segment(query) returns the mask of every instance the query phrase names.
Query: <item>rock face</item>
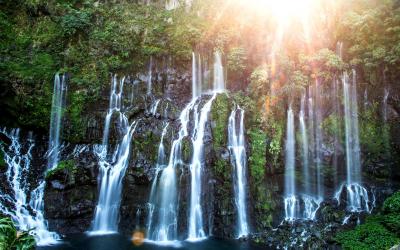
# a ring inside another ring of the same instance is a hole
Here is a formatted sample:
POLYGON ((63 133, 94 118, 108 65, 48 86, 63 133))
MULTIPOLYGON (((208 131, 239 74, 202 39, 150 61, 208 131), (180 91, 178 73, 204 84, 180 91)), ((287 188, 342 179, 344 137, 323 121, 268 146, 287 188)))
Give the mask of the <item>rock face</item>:
MULTIPOLYGON (((124 178, 121 200, 119 230, 128 236, 135 230, 146 230, 149 209, 148 204, 151 188, 156 172, 157 152, 164 126, 169 124, 164 140, 165 151, 168 159, 171 148, 171 143, 176 136, 180 126, 178 118, 181 111, 191 98, 191 81, 189 72, 172 70, 167 74, 155 71, 153 77, 153 95, 147 95, 146 80, 141 78, 128 80, 124 90, 125 96, 123 100, 125 112, 130 122, 139 121, 137 128, 133 136, 129 164, 124 178)), ((345 220, 344 207, 340 207, 335 200, 323 202, 317 214, 317 222, 307 222, 283 223, 283 154, 274 167, 270 165, 269 147, 270 141, 266 135, 261 134, 257 143, 262 149, 262 158, 267 161, 260 174, 250 163, 248 173, 247 201, 251 233, 249 239, 266 244, 272 247, 293 247, 316 248, 335 247, 333 237, 337 231, 354 226, 357 222, 357 217, 353 215, 345 220)), ((88 122, 82 144, 65 143, 61 154, 63 162, 68 162, 68 167, 57 168, 46 176, 45 203, 45 215, 49 223, 49 229, 63 234, 78 233, 90 230, 98 198, 98 158, 94 151, 94 146, 102 141, 104 121, 108 106, 108 98, 109 89, 105 89, 100 101, 86 112, 88 122)), ((236 238, 237 216, 233 185, 233 170, 227 145, 227 127, 229 114, 233 107, 233 98, 221 93, 214 101, 205 130, 204 142, 205 166, 203 170, 203 190, 201 196, 203 212, 204 229, 206 234, 224 238, 236 238)), ((183 162, 177 171, 179 195, 178 234, 183 238, 187 237, 188 216, 190 197, 190 162, 193 151, 190 138, 185 138, 183 144, 183 162)), ((373 193, 378 205, 398 187, 396 183, 388 185, 387 178, 394 178, 385 161, 370 161, 366 166, 366 174, 364 181, 373 193)), ((330 166, 336 163, 339 173, 344 167, 344 149, 334 145, 334 138, 326 132, 322 147, 323 163, 330 166)), ((42 138, 41 148, 35 149, 34 175, 41 176, 45 165, 46 138, 42 138)), ((334 187, 344 178, 339 174, 337 179, 325 178, 326 191, 332 198, 335 191, 334 187)), ((110 129, 110 147, 116 146, 119 130, 114 121, 110 129)), ((252 153, 256 140, 251 136, 252 131, 246 135, 248 158, 255 157, 252 153)), ((398 126, 392 126, 391 134, 399 130, 398 126)), ((394 107, 392 122, 397 120, 394 107)), ((64 124, 66 132, 69 124, 67 119, 64 124)))
POLYGON ((49 228, 63 234, 78 233, 87 231, 90 227, 97 199, 98 192, 97 187, 97 174, 98 172, 97 159, 91 151, 79 153, 78 157, 74 156, 72 161, 74 165, 69 168, 61 168, 48 173, 46 177, 46 186, 44 200, 46 217, 49 223, 49 228))

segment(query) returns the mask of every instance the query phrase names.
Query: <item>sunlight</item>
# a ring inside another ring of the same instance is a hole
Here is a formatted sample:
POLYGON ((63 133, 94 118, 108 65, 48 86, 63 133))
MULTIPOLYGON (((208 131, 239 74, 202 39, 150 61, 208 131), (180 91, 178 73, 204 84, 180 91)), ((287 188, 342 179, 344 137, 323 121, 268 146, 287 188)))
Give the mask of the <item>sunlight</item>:
POLYGON ((271 14, 280 21, 283 22, 293 18, 303 18, 309 15, 310 11, 317 0, 232 0, 240 5, 245 6, 253 10, 260 12, 265 12, 265 14, 271 14))

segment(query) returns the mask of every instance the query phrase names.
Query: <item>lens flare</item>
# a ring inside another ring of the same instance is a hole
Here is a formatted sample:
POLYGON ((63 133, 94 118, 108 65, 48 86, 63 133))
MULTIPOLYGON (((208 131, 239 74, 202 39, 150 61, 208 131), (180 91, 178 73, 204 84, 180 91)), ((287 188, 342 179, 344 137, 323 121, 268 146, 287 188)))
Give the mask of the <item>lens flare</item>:
POLYGON ((144 233, 141 231, 134 231, 132 237, 132 242, 135 246, 139 246, 143 244, 144 240, 144 233))

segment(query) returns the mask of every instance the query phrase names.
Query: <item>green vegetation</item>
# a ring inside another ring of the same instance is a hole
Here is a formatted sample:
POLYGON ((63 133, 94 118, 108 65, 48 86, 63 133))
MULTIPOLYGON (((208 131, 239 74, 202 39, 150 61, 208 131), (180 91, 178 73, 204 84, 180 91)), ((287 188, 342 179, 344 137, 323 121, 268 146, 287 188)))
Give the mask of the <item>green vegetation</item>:
POLYGON ((218 151, 222 148, 227 146, 227 127, 228 121, 232 106, 230 102, 229 97, 225 94, 219 94, 213 102, 211 112, 212 120, 215 124, 212 129, 213 139, 213 143, 214 149, 218 151))
POLYGON ((378 160, 387 154, 390 150, 388 143, 389 138, 388 137, 387 124, 383 123, 378 110, 378 103, 375 102, 366 110, 360 113, 360 143, 363 149, 368 155, 368 160, 371 161, 378 160))
POLYGON ((78 170, 76 165, 75 164, 74 160, 66 160, 64 161, 60 161, 57 166, 57 167, 47 172, 45 177, 46 179, 50 179, 55 176, 59 173, 63 173, 67 172, 71 174, 72 176, 76 174, 78 170))
POLYGON ((256 183, 260 183, 264 178, 265 174, 266 162, 266 136, 264 132, 260 130, 248 130, 248 134, 251 146, 249 158, 249 167, 251 176, 253 177, 256 183))
POLYGON ((35 249, 36 242, 34 238, 27 232, 18 232, 10 218, 0 218, 0 250, 31 250, 35 249))
POLYGON ((370 215, 366 220, 365 224, 359 225, 353 230, 341 232, 336 236, 336 241, 341 244, 344 249, 352 249, 356 250, 361 249, 388 249, 393 246, 400 243, 400 192, 396 192, 384 202, 381 212, 377 215, 370 215))
POLYGON ((6 163, 4 157, 4 151, 3 153, 2 149, 0 149, 0 169, 4 168, 6 165, 6 163))
POLYGON ((69 83, 67 116, 71 124, 70 130, 65 134, 68 140, 77 142, 85 136, 86 107, 98 99, 100 92, 109 86, 109 72, 134 74, 143 69, 151 56, 156 57, 172 56, 178 62, 189 61, 193 43, 199 36, 200 30, 193 26, 199 18, 191 13, 186 14, 184 8, 171 12, 153 5, 145 5, 132 2, 116 4, 91 0, 29 1, 19 0, 17 1, 7 1, 0 6, 0 25, 2 32, 0 39, 0 55, 3 60, 0 63, 0 84, 5 93, 9 93, 7 98, 1 99, 0 103, 5 109, 7 121, 15 121, 11 126, 31 128, 37 130, 47 130, 49 122, 53 76, 57 72, 69 72, 69 83))
POLYGON ((157 158, 158 146, 160 142, 160 137, 155 134, 151 131, 147 131, 145 134, 137 135, 133 141, 134 141, 134 152, 139 153, 146 155, 146 158, 151 160, 153 164, 155 164, 157 160, 157 158))
POLYGON ((354 230, 349 232, 341 233, 337 236, 337 241, 341 243, 344 249, 351 249, 355 250, 368 249, 388 249, 396 244, 400 242, 398 238, 394 234, 389 231, 381 224, 373 219, 369 219, 365 224, 357 226, 354 230))

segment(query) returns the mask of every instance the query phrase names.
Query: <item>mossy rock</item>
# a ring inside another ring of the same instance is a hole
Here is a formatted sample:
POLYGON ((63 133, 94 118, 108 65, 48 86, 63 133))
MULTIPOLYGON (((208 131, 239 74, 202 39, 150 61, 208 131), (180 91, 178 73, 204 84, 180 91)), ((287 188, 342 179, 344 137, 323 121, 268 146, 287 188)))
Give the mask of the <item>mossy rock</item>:
POLYGON ((252 129, 248 131, 250 146, 249 163, 250 175, 252 176, 256 183, 260 183, 263 179, 265 175, 266 159, 266 135, 262 130, 258 129, 252 129))
POLYGON ((4 153, 0 148, 0 170, 1 170, 5 169, 6 165, 6 163, 4 157, 4 153))
POLYGON ((218 151, 221 148, 227 146, 227 126, 232 106, 232 103, 227 94, 219 94, 215 99, 212 106, 211 111, 212 126, 213 144, 214 150, 218 151))
POLYGON ((134 144, 133 151, 136 152, 136 156, 139 152, 146 156, 147 159, 154 164, 156 163, 157 159, 157 154, 158 148, 160 141, 160 136, 159 136, 155 134, 151 131, 147 131, 147 132, 138 136, 133 139, 134 144))
POLYGON ((78 171, 78 169, 73 160, 67 160, 65 161, 60 161, 57 166, 57 167, 53 169, 46 172, 45 178, 46 180, 50 180, 54 178, 60 174, 64 174, 68 173, 72 175, 70 176, 74 176, 78 171))

